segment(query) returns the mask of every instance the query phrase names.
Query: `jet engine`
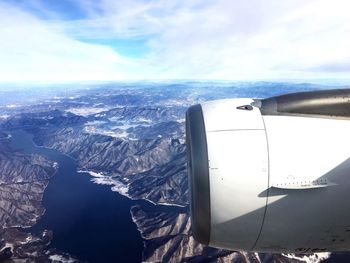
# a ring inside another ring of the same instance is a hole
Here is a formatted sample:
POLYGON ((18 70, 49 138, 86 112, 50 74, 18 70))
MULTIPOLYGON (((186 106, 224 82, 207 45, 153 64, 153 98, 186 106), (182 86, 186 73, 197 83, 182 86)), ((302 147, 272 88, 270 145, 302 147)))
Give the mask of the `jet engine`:
POLYGON ((188 159, 192 229, 194 238, 201 243, 216 247, 237 250, 284 253, 306 253, 326 251, 344 251, 350 249, 350 90, 318 90, 318 91, 294 93, 263 99, 240 98, 212 101, 192 106, 186 112, 186 136, 188 159))

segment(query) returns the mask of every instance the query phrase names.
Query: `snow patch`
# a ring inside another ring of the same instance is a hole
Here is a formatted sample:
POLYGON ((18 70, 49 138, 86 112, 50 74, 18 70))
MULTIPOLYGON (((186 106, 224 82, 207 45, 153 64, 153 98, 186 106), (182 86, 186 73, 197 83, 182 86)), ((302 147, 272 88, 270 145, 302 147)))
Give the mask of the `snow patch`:
POLYGON ((315 254, 301 256, 297 256, 293 254, 281 254, 284 256, 291 259, 301 260, 306 262, 309 263, 318 263, 330 257, 331 253, 329 252, 324 252, 320 253, 313 253, 315 254))
POLYGON ((112 191, 117 192, 124 196, 129 197, 128 193, 128 189, 127 185, 124 184, 118 181, 115 181, 113 186, 111 188, 112 191))
POLYGON ((91 171, 83 170, 79 170, 76 172, 81 173, 87 173, 94 177, 99 177, 97 178, 104 177, 106 176, 101 172, 100 173, 91 171))
POLYGON ((148 119, 140 117, 139 119, 138 117, 138 121, 141 122, 145 122, 151 124, 154 122, 150 119, 148 119))
POLYGON ((2 250, 7 249, 5 248, 10 248, 11 252, 13 252, 14 247, 15 246, 11 243, 6 242, 5 245, 2 250))
POLYGON ((93 126, 86 126, 83 131, 90 134, 98 134, 107 136, 115 138, 127 138, 129 135, 130 134, 124 131, 120 132, 119 132, 107 130, 101 128, 97 128, 93 126))
POLYGON ((8 108, 13 108, 18 107, 21 105, 14 104, 10 104, 5 106, 8 108))
POLYGON ((76 261, 72 259, 67 259, 61 255, 52 255, 48 257, 50 258, 49 259, 53 261, 54 262, 70 263, 72 263, 76 261))
POLYGON ((102 107, 81 107, 77 108, 71 108, 65 111, 78 115, 82 116, 86 116, 99 113, 104 111, 108 111, 109 109, 110 108, 102 107))
POLYGON ((0 119, 4 119, 5 120, 9 117, 11 116, 9 115, 0 115, 0 119))
POLYGON ((93 183, 101 185, 106 185, 111 186, 111 190, 129 198, 132 199, 128 194, 128 185, 123 183, 116 178, 117 177, 110 176, 106 176, 104 173, 84 170, 79 170, 76 172, 81 173, 87 173, 94 178, 90 179, 93 183))
POLYGON ((114 177, 106 176, 102 177, 96 177, 90 180, 93 182, 100 185, 107 185, 111 186, 111 190, 129 198, 132 199, 131 196, 128 195, 128 185, 124 184, 114 177))

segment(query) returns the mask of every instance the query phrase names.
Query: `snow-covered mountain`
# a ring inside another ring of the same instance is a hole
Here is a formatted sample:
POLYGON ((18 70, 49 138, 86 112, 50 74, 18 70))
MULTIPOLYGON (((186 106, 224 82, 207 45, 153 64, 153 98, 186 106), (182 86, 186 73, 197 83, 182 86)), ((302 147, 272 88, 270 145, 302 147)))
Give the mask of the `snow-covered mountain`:
MULTIPOLYGON (((36 145, 54 149, 75 159, 81 171, 89 172, 92 183, 110 185, 112 190, 133 199, 144 199, 158 205, 174 206, 174 212, 149 213, 139 206, 131 207, 131 215, 145 241, 144 260, 150 262, 168 261, 178 262, 302 262, 306 260, 317 262, 328 258, 329 254, 303 256, 289 255, 273 255, 226 251, 202 246, 191 237, 190 223, 188 211, 188 192, 186 162, 185 131, 185 112, 188 106, 206 100, 237 97, 265 97, 293 91, 325 88, 319 85, 303 84, 269 83, 265 82, 252 83, 207 82, 181 82, 179 83, 150 83, 140 84, 112 83, 99 86, 79 87, 70 91, 58 89, 38 100, 19 102, 12 93, 12 100, 6 99, 0 106, 0 123, 2 131, 10 131, 18 129, 25 130, 33 135, 33 139, 36 145), (183 207, 182 212, 178 211, 175 207, 183 207)), ((33 187, 44 180, 49 180, 54 170, 53 164, 39 156, 23 157, 8 148, 0 148, 1 187, 8 190, 10 186, 1 184, 30 178, 33 187), (25 167, 19 163, 27 162, 25 167)), ((41 198, 39 195, 38 202, 24 219, 16 224, 24 226, 34 221, 30 218, 39 216, 43 212, 40 203, 41 198)), ((19 220, 23 218, 15 211, 7 220, 19 220)), ((38 192, 42 195, 45 184, 36 191, 29 189, 30 194, 38 192)), ((8 206, 14 205, 10 198, 8 206)), ((4 243, 0 248, 4 250, 4 243)), ((2 194, 0 198, 5 199, 2 194)))

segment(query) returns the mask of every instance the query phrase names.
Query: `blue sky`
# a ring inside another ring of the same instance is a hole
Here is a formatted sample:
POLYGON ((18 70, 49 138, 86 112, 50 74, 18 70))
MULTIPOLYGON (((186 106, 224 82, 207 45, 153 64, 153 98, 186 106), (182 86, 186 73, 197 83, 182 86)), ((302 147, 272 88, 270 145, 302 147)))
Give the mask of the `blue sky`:
POLYGON ((169 1, 159 0, 146 1, 134 0, 2 0, 0 4, 0 82, 38 81, 52 81, 163 79, 257 80, 306 79, 349 79, 350 67, 350 2, 346 0, 271 0, 267 1, 259 0, 242 1, 234 0, 173 0, 169 1))

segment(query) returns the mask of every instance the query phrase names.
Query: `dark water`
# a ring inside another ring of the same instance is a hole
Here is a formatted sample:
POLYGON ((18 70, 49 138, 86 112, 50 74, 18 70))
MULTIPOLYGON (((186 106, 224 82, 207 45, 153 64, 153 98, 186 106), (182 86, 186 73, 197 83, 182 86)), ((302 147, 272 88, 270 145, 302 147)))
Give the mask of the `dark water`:
MULTIPOLYGON (((36 153, 45 156, 51 160, 58 162, 59 166, 58 171, 50 181, 44 193, 43 204, 46 209, 44 216, 29 231, 34 233, 39 230, 48 229, 53 231, 54 235, 50 246, 64 252, 67 252, 81 260, 86 260, 90 262, 140 262, 142 258, 143 242, 136 226, 131 219, 130 210, 132 205, 140 204, 147 210, 158 210, 160 206, 155 206, 145 201, 133 201, 115 192, 112 192, 108 186, 96 185, 90 181, 90 176, 84 173, 77 173, 77 164, 73 159, 54 150, 35 146, 32 141, 32 135, 22 131, 11 132, 12 138, 11 146, 15 149, 20 149, 27 153, 36 153)), ((162 206, 161 210, 178 210, 174 207, 166 207, 162 206)))

